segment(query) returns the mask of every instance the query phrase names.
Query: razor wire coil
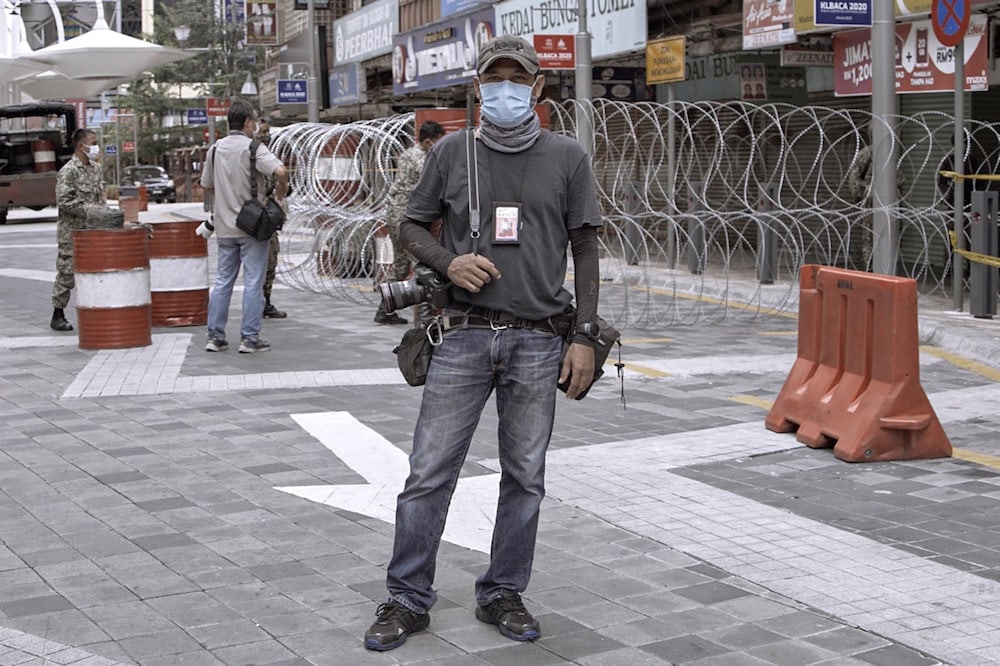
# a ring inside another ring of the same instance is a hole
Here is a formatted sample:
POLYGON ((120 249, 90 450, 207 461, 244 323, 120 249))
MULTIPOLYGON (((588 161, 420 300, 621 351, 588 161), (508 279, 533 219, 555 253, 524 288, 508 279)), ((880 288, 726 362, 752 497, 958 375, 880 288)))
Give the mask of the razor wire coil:
MULTIPOLYGON (((797 301, 798 269, 807 262, 870 271, 876 239, 872 223, 871 173, 891 167, 897 174, 898 202, 878 210, 898 221, 898 274, 917 279, 922 295, 943 297, 950 292, 952 193, 956 180, 940 173, 953 169, 953 118, 935 111, 881 120, 867 111, 816 106, 709 102, 633 103, 595 100, 584 109, 592 120, 594 175, 605 218, 601 239, 602 312, 621 327, 645 328, 789 311, 797 301), (891 150, 873 151, 869 136, 888 135, 891 150), (874 164, 873 153, 896 155, 893 164, 874 164), (872 133, 874 125, 887 121, 886 133, 872 133)), ((282 281, 292 286, 361 304, 375 304, 374 282, 381 274, 375 248, 399 154, 413 143, 415 120, 413 113, 338 125, 298 123, 273 132, 272 150, 290 167, 292 192, 278 269, 282 281)), ((974 187, 989 187, 990 180, 974 176, 1000 173, 1000 125, 966 120, 964 170, 974 187)), ((575 136, 576 103, 550 104, 550 128, 556 132, 575 136)))

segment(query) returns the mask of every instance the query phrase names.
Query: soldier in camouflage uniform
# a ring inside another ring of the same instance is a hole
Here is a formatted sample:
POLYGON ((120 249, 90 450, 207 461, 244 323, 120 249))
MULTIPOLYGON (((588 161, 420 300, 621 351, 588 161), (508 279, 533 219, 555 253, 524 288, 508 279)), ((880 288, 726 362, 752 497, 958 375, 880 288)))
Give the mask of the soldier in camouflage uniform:
MULTIPOLYGON (((267 267, 263 288, 265 300, 265 305, 263 313, 263 318, 282 319, 287 317, 287 313, 277 308, 271 301, 271 296, 273 285, 276 275, 276 267, 280 248, 279 233, 272 234, 270 241, 267 267)), ((266 146, 270 148, 271 139, 269 122, 262 118, 259 122, 256 137, 266 146)), ((274 187, 274 176, 268 176, 265 180, 268 191, 274 187)))
MULTIPOLYGON (((419 180, 422 172, 426 155, 435 142, 445 135, 444 128, 437 122, 431 120, 423 122, 419 130, 417 143, 398 157, 396 176, 389 189, 386 221, 393 247, 393 265, 389 275, 390 281, 399 281, 407 279, 411 269, 411 259, 399 240, 399 226, 403 219, 405 210, 411 192, 419 180)), ((407 324, 407 320, 396 313, 387 314, 384 305, 380 304, 374 320, 378 324, 407 324)))
POLYGON ((72 137, 74 155, 60 170, 57 176, 56 193, 58 209, 57 231, 58 253, 56 265, 57 275, 53 288, 52 301, 54 309, 50 325, 52 329, 59 331, 72 331, 73 327, 65 318, 64 310, 70 300, 70 293, 75 285, 72 236, 74 230, 86 228, 87 209, 105 206, 106 202, 102 187, 102 171, 97 162, 100 152, 96 133, 92 130, 84 128, 75 131, 72 137))

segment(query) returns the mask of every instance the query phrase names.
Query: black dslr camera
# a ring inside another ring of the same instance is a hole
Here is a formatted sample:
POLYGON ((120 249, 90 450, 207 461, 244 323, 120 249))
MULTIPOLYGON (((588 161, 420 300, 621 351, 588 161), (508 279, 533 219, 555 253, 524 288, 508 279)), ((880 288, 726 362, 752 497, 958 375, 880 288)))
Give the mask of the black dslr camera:
POLYGON ((383 283, 378 285, 385 311, 391 314, 396 310, 420 303, 427 303, 434 308, 442 308, 448 305, 450 301, 448 290, 451 284, 447 279, 432 268, 422 264, 417 264, 414 268, 415 277, 409 280, 383 283))

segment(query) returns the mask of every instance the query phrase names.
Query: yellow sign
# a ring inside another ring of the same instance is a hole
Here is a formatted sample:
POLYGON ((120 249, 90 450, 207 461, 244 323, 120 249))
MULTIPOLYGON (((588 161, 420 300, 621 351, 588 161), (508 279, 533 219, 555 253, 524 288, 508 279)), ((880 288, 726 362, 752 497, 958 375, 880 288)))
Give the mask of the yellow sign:
POLYGON ((685 58, 686 40, 684 36, 676 36, 646 42, 646 84, 651 86, 656 84, 682 82, 685 80, 685 58))

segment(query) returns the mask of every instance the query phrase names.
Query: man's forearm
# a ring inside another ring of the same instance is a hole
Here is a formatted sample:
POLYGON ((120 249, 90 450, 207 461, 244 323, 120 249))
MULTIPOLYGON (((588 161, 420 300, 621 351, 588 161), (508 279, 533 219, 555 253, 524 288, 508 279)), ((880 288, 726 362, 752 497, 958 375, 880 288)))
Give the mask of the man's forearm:
POLYGON ((428 228, 417 222, 404 218, 399 230, 400 239, 407 251, 418 261, 431 267, 443 275, 447 275, 448 267, 457 255, 450 252, 440 245, 428 228))

